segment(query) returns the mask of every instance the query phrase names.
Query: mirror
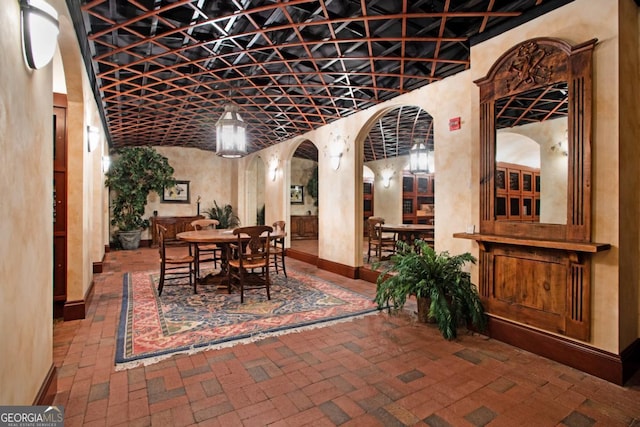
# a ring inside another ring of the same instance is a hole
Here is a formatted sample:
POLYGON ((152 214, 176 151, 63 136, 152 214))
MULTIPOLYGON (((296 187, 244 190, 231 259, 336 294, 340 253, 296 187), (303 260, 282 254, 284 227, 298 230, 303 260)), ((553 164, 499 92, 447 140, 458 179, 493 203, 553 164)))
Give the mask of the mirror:
POLYGON ((556 224, 566 224, 567 212, 568 152, 568 82, 560 82, 555 84, 497 99, 495 106, 496 145, 495 150, 495 218, 499 221, 534 222, 556 224))
POLYGON ((507 50, 491 67, 486 77, 476 80, 480 90, 480 170, 480 234, 542 239, 586 241, 590 240, 591 172, 591 134, 592 52, 596 43, 595 39, 573 46, 559 39, 541 37, 524 41, 507 50))

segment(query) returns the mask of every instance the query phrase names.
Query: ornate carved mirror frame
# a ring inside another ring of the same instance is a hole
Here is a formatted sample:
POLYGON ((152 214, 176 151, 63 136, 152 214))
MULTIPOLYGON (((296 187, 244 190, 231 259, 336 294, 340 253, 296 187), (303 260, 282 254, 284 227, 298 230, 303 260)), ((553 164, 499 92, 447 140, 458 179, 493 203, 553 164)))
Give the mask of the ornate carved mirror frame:
POLYGON ((590 339, 591 254, 608 249, 611 245, 591 243, 591 185, 592 55, 596 39, 572 47, 562 40, 550 38, 536 38, 522 42, 505 52, 493 65, 486 77, 475 81, 480 90, 480 233, 455 233, 455 237, 476 240, 479 246, 479 292, 490 318, 491 336, 517 345, 525 334, 529 334, 527 326, 586 341, 590 339), (498 101, 503 107, 505 98, 524 100, 534 93, 536 97, 550 88, 557 94, 565 111, 562 115, 567 117, 567 149, 566 222, 562 217, 551 223, 498 220, 496 213, 496 122, 498 101), (521 337, 519 342, 513 341, 515 336, 521 337))
POLYGON ((561 40, 550 38, 537 38, 525 41, 511 48, 498 59, 485 77, 474 82, 480 87, 480 124, 481 128, 480 143, 481 150, 480 165, 481 170, 480 193, 480 233, 533 238, 579 241, 589 241, 591 233, 591 172, 592 52, 596 42, 595 38, 574 47, 561 40), (568 150, 567 217, 566 224, 523 223, 496 221, 495 190, 496 152, 496 102, 500 99, 561 82, 568 83, 568 150))

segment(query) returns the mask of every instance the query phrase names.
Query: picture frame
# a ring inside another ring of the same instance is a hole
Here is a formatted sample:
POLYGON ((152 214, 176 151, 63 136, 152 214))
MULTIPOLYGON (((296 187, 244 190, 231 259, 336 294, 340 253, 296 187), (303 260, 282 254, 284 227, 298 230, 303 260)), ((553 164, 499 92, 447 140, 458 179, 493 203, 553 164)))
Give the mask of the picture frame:
POLYGON ((293 204, 304 204, 304 187, 301 185, 291 185, 290 190, 290 203, 293 204))
POLYGON ((176 180, 175 186, 171 187, 165 187, 163 191, 161 203, 190 203, 190 181, 176 180))

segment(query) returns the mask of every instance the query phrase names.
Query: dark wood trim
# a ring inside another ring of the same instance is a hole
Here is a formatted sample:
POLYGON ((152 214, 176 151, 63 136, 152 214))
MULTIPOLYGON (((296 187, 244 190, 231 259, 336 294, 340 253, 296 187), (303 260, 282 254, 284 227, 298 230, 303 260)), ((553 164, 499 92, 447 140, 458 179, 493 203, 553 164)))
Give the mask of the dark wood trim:
POLYGON ((313 265, 317 265, 318 261, 318 257, 315 255, 295 250, 295 249, 288 248, 287 251, 287 256, 313 265))
POLYGON ((524 246, 545 248, 579 252, 595 253, 611 249, 611 244, 605 244, 590 242, 578 242, 563 240, 557 240, 533 239, 515 236, 506 236, 476 233, 475 234, 460 232, 452 234, 454 238, 460 238, 474 240, 479 242, 498 243, 503 244, 524 246))
POLYGON ((33 402, 33 405, 38 406, 47 406, 52 405, 53 401, 57 392, 57 371, 56 366, 52 364, 33 402))
POLYGON ((104 244, 104 248, 105 254, 111 251, 111 249, 110 245, 106 244, 105 246, 104 244))
POLYGON ((379 272, 370 269, 365 267, 359 267, 358 272, 358 278, 366 281, 372 283, 376 283, 379 275, 379 272))
POLYGON ((335 262, 324 259, 318 258, 317 264, 318 268, 332 272, 348 278, 354 279, 358 279, 358 268, 335 262))
POLYGON ((621 352, 621 356, 623 367, 623 382, 626 383, 640 368, 640 338, 635 338, 637 339, 633 342, 621 352))
POLYGON ((63 317, 64 321, 67 321, 83 319, 86 317, 86 313, 91 303, 94 293, 94 286, 95 282, 93 280, 90 286, 85 295, 85 297, 83 300, 71 301, 67 301, 64 306, 63 313, 63 317))
POLYGON ((99 262, 93 262, 93 273, 96 274, 102 273, 103 269, 103 262, 101 261, 99 262))
POLYGON ((619 355, 589 346, 583 343, 573 341, 501 319, 490 316, 488 333, 490 337, 550 359, 619 385, 623 385, 633 374, 637 368, 633 366, 640 358, 640 339, 636 341, 619 355))
POLYGON ((108 252, 106 249, 106 245, 105 248, 105 252, 103 255, 102 259, 98 262, 94 262, 93 265, 93 272, 94 274, 98 274, 103 272, 103 268, 106 256, 106 252, 108 252))

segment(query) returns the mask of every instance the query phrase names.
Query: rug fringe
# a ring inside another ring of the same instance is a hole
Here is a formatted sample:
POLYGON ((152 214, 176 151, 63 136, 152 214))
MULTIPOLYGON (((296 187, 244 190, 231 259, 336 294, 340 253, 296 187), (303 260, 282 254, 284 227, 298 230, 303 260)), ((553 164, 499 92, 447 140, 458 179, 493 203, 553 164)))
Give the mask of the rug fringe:
POLYGON ((369 315, 380 314, 380 311, 369 312, 324 322, 316 323, 299 327, 264 333, 259 333, 250 337, 214 344, 198 347, 193 347, 186 349, 147 358, 116 364, 115 371, 120 371, 130 369, 141 366, 146 366, 154 364, 180 354, 192 355, 201 352, 211 350, 217 350, 225 348, 233 347, 237 345, 251 343, 272 337, 279 336, 321 328, 359 319, 369 315))

